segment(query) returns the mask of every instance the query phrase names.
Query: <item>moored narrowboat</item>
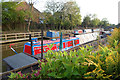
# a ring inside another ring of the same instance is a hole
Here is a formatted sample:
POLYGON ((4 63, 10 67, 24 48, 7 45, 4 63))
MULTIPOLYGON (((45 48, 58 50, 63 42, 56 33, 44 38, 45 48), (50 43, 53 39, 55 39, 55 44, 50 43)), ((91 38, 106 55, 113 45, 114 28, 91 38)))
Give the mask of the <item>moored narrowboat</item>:
MULTIPOLYGON (((31 50, 31 43, 29 42, 25 43, 24 46, 23 52, 33 55, 36 55, 41 54, 41 42, 37 41, 37 39, 34 40, 35 39, 32 39, 33 41, 33 45, 31 50)), ((80 44, 79 38, 75 37, 70 37, 67 39, 62 39, 62 51, 67 50, 76 46, 79 46, 80 44)), ((48 46, 48 45, 53 44, 53 48, 52 46, 51 50, 55 51, 59 51, 60 41, 60 39, 55 39, 57 40, 44 40, 43 43, 43 53, 45 53, 49 50, 50 50, 50 48, 48 46)))
MULTIPOLYGON (((93 31, 90 29, 85 29, 83 30, 74 30, 74 33, 78 33, 78 35, 74 35, 74 37, 68 37, 64 39, 62 39, 62 43, 61 42, 60 44, 60 39, 59 32, 52 31, 48 31, 46 36, 49 37, 51 37, 51 40, 43 40, 43 53, 48 53, 46 52, 51 49, 49 47, 51 43, 52 44, 54 45, 52 47, 51 50, 56 51, 61 51, 59 50, 64 51, 70 49, 76 46, 78 46, 85 43, 92 41, 97 39, 97 36, 99 36, 99 29, 94 31, 94 28, 93 31), (62 44, 62 48, 63 49, 59 49, 60 45, 61 44, 62 44), (56 38, 58 39, 53 39, 56 38)), ((33 55, 37 55, 41 54, 41 41, 38 41, 37 38, 33 38, 32 41, 33 41, 32 48, 31 47, 31 42, 28 42, 24 44, 24 47, 23 52, 26 53, 33 55)))

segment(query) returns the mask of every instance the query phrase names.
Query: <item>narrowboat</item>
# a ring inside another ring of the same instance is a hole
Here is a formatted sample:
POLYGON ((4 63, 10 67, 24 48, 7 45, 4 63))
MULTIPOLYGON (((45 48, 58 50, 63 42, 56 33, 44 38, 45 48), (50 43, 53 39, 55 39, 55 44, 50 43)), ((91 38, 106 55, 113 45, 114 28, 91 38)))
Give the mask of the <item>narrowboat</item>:
MULTIPOLYGON (((93 34, 91 29, 84 29, 84 31, 82 30, 75 30, 74 33, 83 33, 79 35, 75 35, 74 37, 62 38, 62 47, 61 51, 64 51, 72 48, 76 46, 78 46, 85 43, 92 41, 97 39, 97 36, 99 36, 99 32, 96 31, 100 31, 98 30, 100 29, 96 30, 93 29, 94 33, 93 31, 93 34)), ((49 31, 46 36, 49 37, 51 37, 51 40, 43 40, 43 53, 47 53, 48 49, 49 50, 51 49, 47 46, 50 46, 50 44, 53 44, 53 48, 52 46, 51 50, 56 51, 60 51, 59 47, 60 45, 60 41, 59 32, 49 31), (56 37, 57 37, 57 39, 53 39, 56 37)), ((31 42, 28 42, 24 44, 24 47, 23 52, 26 53, 33 55, 37 55, 41 54, 41 41, 37 41, 39 40, 37 38, 33 38, 32 41, 33 41, 32 48, 31 47, 31 42)))
MULTIPOLYGON (((24 46, 23 52, 33 55, 37 55, 41 54, 41 41, 37 41, 37 38, 33 39, 35 38, 31 39, 33 40, 33 45, 31 50, 31 43, 29 42, 25 43, 24 46)), ((66 39, 62 39, 62 51, 67 50, 76 46, 79 46, 80 44, 79 38, 75 37, 70 37, 66 39)), ((45 53, 49 50, 50 50, 50 48, 48 46, 48 45, 53 44, 53 48, 52 46, 51 50, 55 51, 59 51, 60 41, 60 39, 57 39, 53 40, 44 40, 43 43, 43 53, 45 53)))
POLYGON ((74 34, 82 34, 83 32, 83 30, 74 30, 74 34))

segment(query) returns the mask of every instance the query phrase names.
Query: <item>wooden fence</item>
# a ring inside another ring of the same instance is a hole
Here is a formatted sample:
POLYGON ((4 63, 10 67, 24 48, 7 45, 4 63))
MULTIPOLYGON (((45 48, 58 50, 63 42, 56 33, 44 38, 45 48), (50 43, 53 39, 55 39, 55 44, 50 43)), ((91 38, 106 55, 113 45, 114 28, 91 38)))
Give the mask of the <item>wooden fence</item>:
POLYGON ((17 33, 5 34, 1 34, 0 39, 1 37, 1 39, 0 43, 13 42, 14 41, 27 40, 29 39, 29 34, 31 34, 31 37, 34 38, 40 38, 41 36, 41 32, 30 32, 28 33, 17 33))
MULTIPOLYGON (((1 34, 0 36, 1 40, 0 43, 5 43, 17 41, 28 40, 29 38, 29 34, 31 34, 31 37, 34 38, 41 38, 41 32, 30 32, 28 33, 17 33, 5 34, 1 34)), ((64 33, 63 34, 67 33, 71 33, 75 30, 62 30, 60 31, 64 33)), ((44 36, 46 36, 46 31, 44 31, 44 36)))

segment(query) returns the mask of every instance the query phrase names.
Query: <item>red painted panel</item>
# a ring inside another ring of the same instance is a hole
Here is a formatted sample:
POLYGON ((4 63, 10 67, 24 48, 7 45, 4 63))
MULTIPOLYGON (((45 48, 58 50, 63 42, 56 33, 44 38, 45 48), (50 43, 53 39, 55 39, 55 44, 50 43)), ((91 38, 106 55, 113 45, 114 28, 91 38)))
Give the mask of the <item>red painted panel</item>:
POLYGON ((79 38, 78 40, 74 40, 74 44, 76 45, 79 44, 79 38))
POLYGON ((40 54, 41 52, 41 46, 39 47, 34 47, 34 55, 40 54))
POLYGON ((73 41, 68 41, 68 47, 69 47, 73 46, 73 41))
POLYGON ((25 49, 24 52, 30 54, 31 54, 31 46, 25 45, 25 49))
POLYGON ((51 49, 52 50, 57 50, 57 47, 55 43, 51 49))
POLYGON ((46 45, 47 46, 43 46, 43 51, 44 53, 48 51, 49 50, 50 50, 48 46, 46 45))
POLYGON ((79 38, 77 41, 77 44, 79 44, 79 38))
POLYGON ((63 44, 63 48, 66 48, 65 43, 64 41, 63 44))
MULTIPOLYGON (((34 47, 34 55, 41 54, 41 46, 39 47, 34 47)), ((48 52, 46 51, 50 50, 48 46, 44 45, 46 46, 43 46, 43 53, 48 52)))

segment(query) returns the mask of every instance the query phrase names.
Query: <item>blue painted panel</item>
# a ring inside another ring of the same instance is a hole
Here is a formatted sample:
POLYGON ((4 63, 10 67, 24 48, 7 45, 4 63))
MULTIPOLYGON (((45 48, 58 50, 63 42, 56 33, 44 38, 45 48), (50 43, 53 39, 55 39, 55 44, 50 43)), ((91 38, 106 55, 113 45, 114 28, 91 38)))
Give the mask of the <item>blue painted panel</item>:
POLYGON ((50 32, 48 31, 46 36, 48 37, 52 37, 52 32, 50 32))
POLYGON ((59 37, 59 32, 50 32, 48 31, 46 36, 49 37, 59 37))

